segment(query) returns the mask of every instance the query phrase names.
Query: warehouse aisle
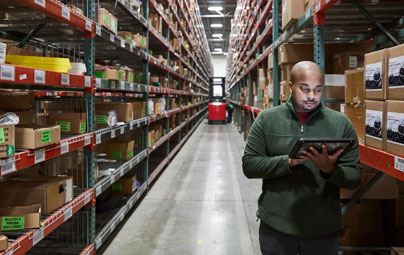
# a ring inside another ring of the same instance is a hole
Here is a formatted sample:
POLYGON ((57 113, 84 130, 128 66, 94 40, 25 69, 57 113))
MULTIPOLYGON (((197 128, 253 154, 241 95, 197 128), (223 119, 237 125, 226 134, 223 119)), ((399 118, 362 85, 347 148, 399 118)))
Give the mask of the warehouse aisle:
POLYGON ((255 216, 257 205, 257 200, 261 187, 261 180, 249 180, 243 176, 241 165, 241 158, 244 145, 244 141, 234 125, 226 125, 214 126, 208 125, 206 120, 198 128, 172 162, 156 182, 151 190, 106 249, 103 255, 166 254, 221 254, 259 254, 258 233, 258 223, 255 216))

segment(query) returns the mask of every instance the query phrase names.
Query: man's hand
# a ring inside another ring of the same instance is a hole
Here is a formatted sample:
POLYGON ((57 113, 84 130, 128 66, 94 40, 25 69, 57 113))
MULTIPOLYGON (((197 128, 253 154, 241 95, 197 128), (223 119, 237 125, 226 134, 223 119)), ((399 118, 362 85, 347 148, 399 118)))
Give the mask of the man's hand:
POLYGON ((295 166, 307 160, 308 159, 289 159, 289 168, 291 169, 295 166))
POLYGON ((330 175, 333 171, 335 164, 339 157, 343 152, 345 150, 341 149, 339 150, 335 153, 331 155, 328 155, 327 147, 323 143, 322 148, 322 153, 320 153, 313 147, 309 148, 311 152, 307 151, 303 151, 302 154, 301 158, 303 159, 310 160, 323 172, 330 175))

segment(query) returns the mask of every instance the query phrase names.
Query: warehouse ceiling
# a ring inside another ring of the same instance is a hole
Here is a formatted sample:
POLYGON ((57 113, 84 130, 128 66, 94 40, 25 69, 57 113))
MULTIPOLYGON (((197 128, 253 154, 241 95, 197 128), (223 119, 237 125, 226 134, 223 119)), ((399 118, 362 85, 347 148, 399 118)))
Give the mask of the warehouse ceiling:
POLYGON ((220 55, 227 54, 228 49, 229 45, 229 37, 231 30, 231 19, 233 18, 237 3, 237 0, 198 0, 198 3, 203 22, 211 53, 220 55), (223 27, 212 27, 212 23, 215 26, 221 26, 215 24, 221 24, 223 27), (222 52, 217 51, 222 48, 222 52))

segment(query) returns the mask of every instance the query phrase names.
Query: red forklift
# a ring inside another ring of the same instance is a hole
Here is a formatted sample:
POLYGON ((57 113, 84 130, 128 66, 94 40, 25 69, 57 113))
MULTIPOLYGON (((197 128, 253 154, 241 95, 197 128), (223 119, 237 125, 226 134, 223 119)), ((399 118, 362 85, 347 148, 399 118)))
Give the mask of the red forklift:
POLYGON ((216 77, 210 78, 209 97, 209 102, 208 106, 209 110, 208 124, 226 124, 226 108, 225 85, 225 77, 216 77))

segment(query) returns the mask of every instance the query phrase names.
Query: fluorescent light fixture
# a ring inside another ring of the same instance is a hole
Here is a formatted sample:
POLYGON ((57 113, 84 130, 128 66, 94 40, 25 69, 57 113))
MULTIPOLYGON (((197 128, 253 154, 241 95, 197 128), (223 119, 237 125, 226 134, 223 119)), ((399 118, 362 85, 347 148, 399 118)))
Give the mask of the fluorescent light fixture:
POLYGON ((211 24, 211 27, 214 28, 220 28, 224 26, 221 24, 211 24))
POLYGON ((207 8, 209 9, 207 10, 212 11, 222 11, 223 9, 223 7, 221 6, 212 6, 207 8))
POLYGON ((218 52, 222 52, 222 48, 214 48, 214 51, 218 52))
POLYGON ((224 35, 222 34, 212 34, 212 37, 215 38, 220 38, 224 35))

